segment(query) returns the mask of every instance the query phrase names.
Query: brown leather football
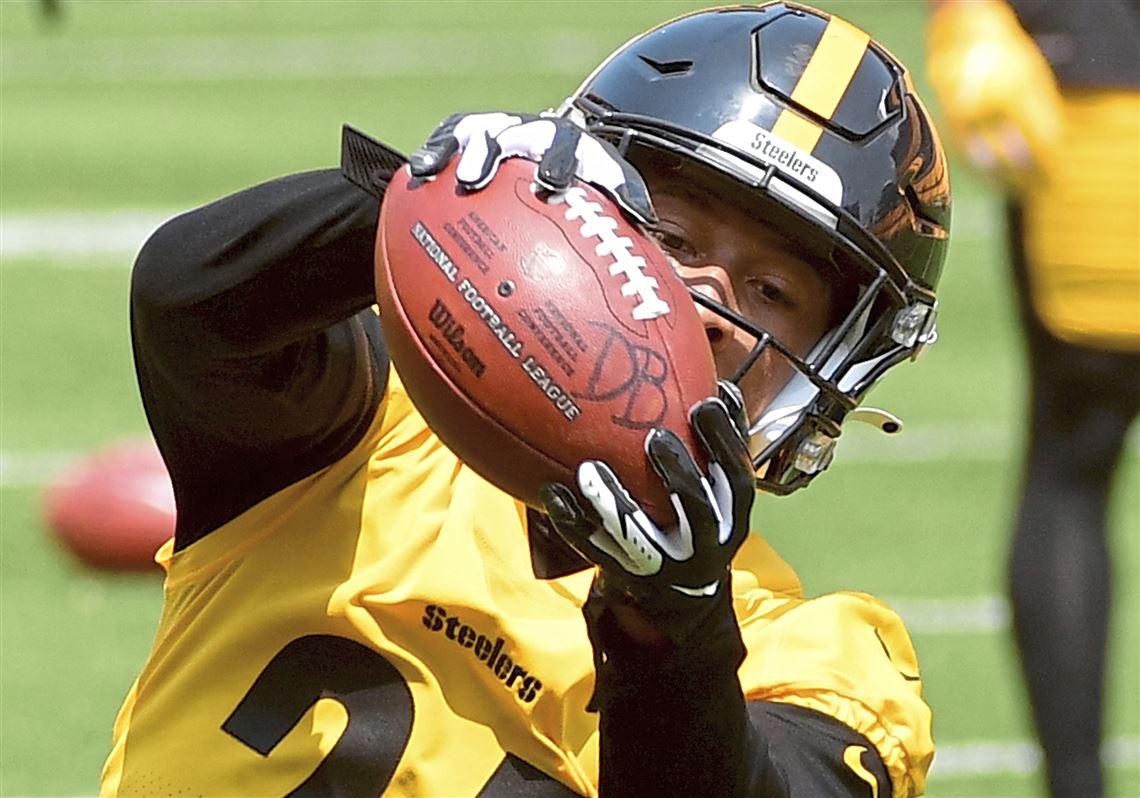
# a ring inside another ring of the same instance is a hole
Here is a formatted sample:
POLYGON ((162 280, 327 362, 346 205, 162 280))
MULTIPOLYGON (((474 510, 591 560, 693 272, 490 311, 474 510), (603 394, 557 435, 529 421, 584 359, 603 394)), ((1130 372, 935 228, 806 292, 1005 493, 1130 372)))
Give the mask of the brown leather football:
POLYGON ((688 421, 689 407, 716 392, 715 368, 705 332, 693 302, 663 252, 599 191, 581 182, 560 194, 535 193, 533 161, 508 159, 488 186, 471 194, 456 188, 454 163, 433 180, 413 179, 405 166, 393 178, 382 203, 376 247, 376 284, 383 328, 398 371, 414 403, 443 442, 487 480, 526 503, 537 506, 542 483, 555 480, 576 488, 575 469, 585 458, 606 461, 650 515, 663 522, 675 517, 665 491, 643 452, 647 432, 656 425, 674 430, 698 454, 688 421))

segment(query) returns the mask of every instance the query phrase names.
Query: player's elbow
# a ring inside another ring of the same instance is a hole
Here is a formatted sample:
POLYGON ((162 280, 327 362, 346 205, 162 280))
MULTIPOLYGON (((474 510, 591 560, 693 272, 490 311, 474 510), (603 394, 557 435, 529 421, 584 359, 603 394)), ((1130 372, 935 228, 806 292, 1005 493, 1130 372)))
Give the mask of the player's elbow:
POLYGON ((188 222, 184 215, 167 221, 151 234, 140 250, 133 265, 130 293, 132 315, 137 321, 167 317, 185 304, 188 296, 193 292, 193 270, 187 260, 187 254, 192 251, 185 228, 188 222))

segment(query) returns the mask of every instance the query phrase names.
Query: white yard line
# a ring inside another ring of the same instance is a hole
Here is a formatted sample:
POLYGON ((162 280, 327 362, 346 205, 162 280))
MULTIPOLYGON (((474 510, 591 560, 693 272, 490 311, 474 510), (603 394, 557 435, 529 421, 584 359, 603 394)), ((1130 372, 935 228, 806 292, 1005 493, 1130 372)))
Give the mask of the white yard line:
POLYGON ((848 424, 836 448, 836 468, 842 467, 846 464, 909 463, 925 463, 951 461, 988 462, 1004 462, 1016 457, 1017 431, 1006 424, 986 422, 952 421, 922 424, 906 422, 905 417, 902 432, 890 436, 856 424, 848 424))
MULTIPOLYGON (((165 221, 187 209, 129 208, 103 212, 72 209, 31 213, 6 213, 0 216, 0 263, 33 258, 53 258, 66 268, 129 268, 134 256, 150 234, 165 221)), ((996 236, 991 203, 983 202, 956 210, 955 226, 956 240, 991 240, 996 236)))
MULTIPOLYGON (((1042 753, 1037 743, 1025 740, 1011 741, 980 740, 968 742, 938 745, 930 775, 933 780, 960 777, 980 777, 1002 774, 1028 775, 1036 772, 1042 767, 1042 753)), ((1115 737, 1105 741, 1101 753, 1102 760, 1107 767, 1117 769, 1134 769, 1140 766, 1140 737, 1115 737)))
POLYGON ((909 632, 913 634, 946 635, 1003 633, 1009 628, 1011 615, 1009 604, 1004 597, 995 595, 977 597, 955 598, 942 598, 884 597, 884 602, 893 608, 903 618, 909 632))
POLYGON ((178 212, 173 210, 125 209, 111 212, 93 212, 67 211, 1 215, 0 220, 0 263, 21 259, 53 258, 68 268, 129 268, 135 255, 152 232, 178 212))

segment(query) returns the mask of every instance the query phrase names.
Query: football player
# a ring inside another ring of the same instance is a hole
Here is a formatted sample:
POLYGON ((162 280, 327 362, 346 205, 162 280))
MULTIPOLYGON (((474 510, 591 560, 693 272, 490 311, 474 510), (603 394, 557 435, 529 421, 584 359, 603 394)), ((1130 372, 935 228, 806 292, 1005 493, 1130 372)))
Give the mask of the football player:
POLYGON ((1075 3, 983 0, 940 3, 930 21, 928 70, 955 144, 1007 191, 1014 280, 1028 352, 1030 410, 1027 461, 1009 565, 1015 631, 1053 796, 1100 796, 1104 790, 1099 754, 1110 587, 1106 518, 1113 477, 1130 426, 1140 408, 1140 106, 1140 6, 1128 0, 1075 3))
POLYGON ((897 614, 869 596, 849 592, 805 600, 796 574, 747 526, 756 486, 786 494, 826 469, 843 421, 861 415, 889 429, 892 418, 857 406, 872 383, 934 339, 935 290, 947 241, 950 195, 943 150, 902 65, 863 32, 830 14, 786 3, 703 11, 668 22, 620 48, 557 110, 543 115, 487 114, 449 118, 409 160, 376 142, 346 133, 342 170, 294 174, 244 191, 167 222, 142 248, 132 280, 132 329, 141 394, 174 483, 179 510, 176 536, 158 555, 167 570, 164 610, 152 654, 119 713, 101 787, 103 795, 748 795, 911 796, 922 792, 934 749, 913 648, 897 614), (444 448, 411 403, 388 357, 372 302, 378 197, 397 168, 430 179, 456 156, 458 181, 477 192, 505 157, 533 158, 537 185, 557 193, 577 176, 600 186, 669 251, 698 304, 723 382, 721 395, 696 404, 690 416, 704 452, 688 452, 667 429, 649 432, 645 451, 673 496, 680 523, 665 530, 653 525, 603 461, 583 462, 574 485, 548 485, 541 513, 494 489, 444 448))

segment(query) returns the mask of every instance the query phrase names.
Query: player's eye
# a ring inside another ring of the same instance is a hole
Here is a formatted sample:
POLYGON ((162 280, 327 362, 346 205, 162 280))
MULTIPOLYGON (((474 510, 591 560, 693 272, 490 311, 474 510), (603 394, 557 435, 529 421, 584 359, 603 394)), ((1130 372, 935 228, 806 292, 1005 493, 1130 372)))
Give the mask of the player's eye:
POLYGON ((661 247, 683 264, 691 264, 695 262, 697 254, 696 250, 683 234, 675 230, 659 226, 646 229, 650 236, 654 238, 661 247))
POLYGON ((766 278, 752 278, 747 281, 748 292, 750 296, 757 300, 770 305, 774 304, 792 308, 797 304, 794 299, 778 281, 766 278))

